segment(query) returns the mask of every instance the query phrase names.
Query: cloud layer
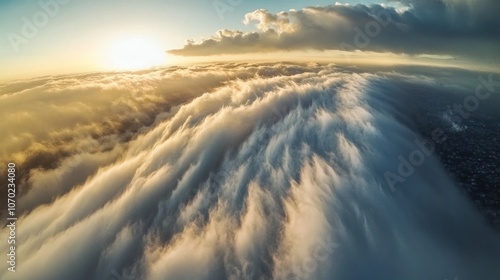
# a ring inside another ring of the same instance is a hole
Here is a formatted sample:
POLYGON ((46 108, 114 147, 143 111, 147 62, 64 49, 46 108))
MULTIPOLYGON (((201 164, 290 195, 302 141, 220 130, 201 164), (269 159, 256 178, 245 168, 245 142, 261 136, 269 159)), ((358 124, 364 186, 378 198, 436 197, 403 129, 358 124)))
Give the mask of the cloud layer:
POLYGON ((254 23, 258 31, 248 32, 233 30, 221 30, 213 37, 197 42, 190 40, 182 49, 170 50, 172 54, 187 56, 198 56, 260 52, 270 52, 280 50, 356 50, 413 54, 442 54, 463 56, 484 59, 499 58, 500 31, 500 19, 496 13, 500 8, 500 2, 493 0, 478 1, 462 0, 405 0, 400 2, 405 8, 396 8, 385 5, 360 5, 338 4, 322 7, 310 7, 299 10, 292 10, 275 14, 265 10, 257 10, 245 16, 244 21, 247 25, 254 23))
MULTIPOLYGON (((236 78, 246 78, 251 73, 228 71, 221 65, 209 65, 188 68, 175 67, 164 70, 110 74, 104 73, 39 78, 28 81, 18 81, 0 85, 0 109, 4 120, 0 125, 4 136, 0 141, 0 159, 2 163, 13 161, 24 168, 18 172, 18 181, 21 193, 26 193, 28 188, 33 188, 19 210, 24 211, 33 207, 33 203, 50 202, 61 190, 62 185, 67 190, 76 185, 84 182, 89 175, 95 173, 99 166, 106 165, 117 159, 128 142, 139 134, 145 132, 153 125, 171 114, 170 109, 236 78), (65 168, 47 172, 60 165, 63 160, 65 168)), ((4 175, 6 165, 2 164, 0 171, 4 175)))
MULTIPOLYGON (((50 78, 59 90, 38 91, 32 98, 48 95, 54 100, 71 100, 64 109, 82 108, 78 100, 86 100, 85 93, 101 99, 92 103, 86 116, 96 129, 106 124, 105 119, 120 116, 107 134, 119 139, 130 130, 113 129, 126 121, 126 117, 157 110, 161 115, 127 140, 117 141, 119 148, 102 147, 89 154, 76 151, 57 162, 55 167, 30 171, 29 191, 18 203, 28 208, 20 219, 17 232, 19 264, 16 275, 0 270, 1 279, 119 279, 116 275, 138 279, 387 279, 493 279, 500 277, 499 260, 500 241, 457 190, 435 158, 430 157, 396 193, 390 192, 383 175, 418 137, 406 124, 404 115, 411 103, 412 91, 437 88, 439 81, 423 75, 395 74, 314 64, 226 64, 138 73, 50 78), (97 170, 76 183, 64 184, 76 174, 65 175, 75 162, 80 166, 96 166, 97 170), (36 185, 48 182, 49 178, 59 178, 62 183, 52 186, 52 200, 41 197, 36 185), (99 91, 103 81, 119 79, 117 87, 125 91, 99 91), (188 94, 183 86, 191 83, 197 78, 198 91, 188 94), (74 83, 84 89, 71 96, 74 83), (202 84, 203 77, 209 77, 218 82, 202 84), (111 109, 114 105, 128 112, 120 114, 111 109), (157 83, 144 83, 159 78, 167 79, 157 83), (135 97, 129 92, 141 92, 135 97)), ((82 129, 68 131, 75 144, 87 138, 82 129)), ((3 94, 1 98, 28 98, 26 90, 3 94)), ((58 114, 56 110, 46 112, 41 109, 30 113, 49 119, 58 114)), ((67 128, 56 122, 52 134, 67 128)), ((40 133, 37 139, 58 140, 40 133)), ((4 253, 6 242, 1 242, 0 249, 4 253)))

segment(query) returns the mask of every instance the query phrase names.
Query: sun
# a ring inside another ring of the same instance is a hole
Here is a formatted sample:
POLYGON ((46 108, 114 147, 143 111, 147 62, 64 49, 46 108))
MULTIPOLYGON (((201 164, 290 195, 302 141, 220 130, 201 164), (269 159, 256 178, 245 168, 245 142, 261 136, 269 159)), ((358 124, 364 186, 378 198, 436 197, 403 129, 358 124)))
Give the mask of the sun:
POLYGON ((125 38, 118 40, 111 45, 108 61, 110 67, 117 70, 135 70, 154 67, 165 63, 165 54, 160 45, 151 40, 145 38, 135 37, 131 37, 129 38, 125 38))

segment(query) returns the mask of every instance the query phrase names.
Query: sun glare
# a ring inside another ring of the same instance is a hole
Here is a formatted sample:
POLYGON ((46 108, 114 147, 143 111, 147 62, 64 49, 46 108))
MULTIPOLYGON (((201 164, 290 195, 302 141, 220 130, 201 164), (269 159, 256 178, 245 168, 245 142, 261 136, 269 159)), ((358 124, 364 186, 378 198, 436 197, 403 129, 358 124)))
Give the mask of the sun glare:
POLYGON ((148 68, 164 64, 165 60, 165 55, 163 50, 159 44, 143 38, 126 38, 118 41, 111 46, 109 58, 109 66, 117 70, 134 70, 148 68))

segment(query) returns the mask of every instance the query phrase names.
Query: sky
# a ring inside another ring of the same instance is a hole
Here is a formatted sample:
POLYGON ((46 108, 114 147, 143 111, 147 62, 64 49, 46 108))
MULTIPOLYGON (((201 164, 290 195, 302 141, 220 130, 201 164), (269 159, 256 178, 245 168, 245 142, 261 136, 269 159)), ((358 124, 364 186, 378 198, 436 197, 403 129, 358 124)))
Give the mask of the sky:
POLYGON ((245 13, 264 7, 275 12, 314 4, 321 5, 330 3, 330 1, 241 1, 236 5, 231 5, 232 10, 217 12, 213 1, 196 0, 188 1, 155 0, 137 1, 114 0, 100 1, 95 0, 85 1, 73 0, 56 2, 59 7, 53 17, 49 17, 48 23, 37 29, 33 37, 15 47, 8 35, 12 33, 21 36, 25 18, 32 22, 35 14, 44 10, 40 3, 53 3, 49 0, 29 1, 0 0, 0 60, 2 64, 0 72, 0 80, 55 73, 101 70, 110 70, 101 62, 109 52, 109 48, 117 38, 128 36, 142 36, 154 41, 165 49, 181 47, 187 38, 200 38, 212 34, 217 30, 225 28, 247 28, 242 22, 245 13))
MULTIPOLYGON (((16 249, 0 241, 0 252, 16 251, 17 273, 7 271, 8 262, 0 260, 0 279, 74 280, 145 279, 294 279, 452 279, 500 280, 500 240, 447 171, 437 152, 463 145, 453 139, 463 139, 488 161, 467 171, 472 181, 497 168, 492 162, 495 128, 500 120, 488 110, 498 112, 498 74, 468 71, 497 64, 500 57, 500 0, 388 0, 379 5, 369 2, 213 0, 146 1, 104 0, 0 0, 0 179, 7 183, 7 161, 16 164, 16 249), (459 69, 428 67, 439 64, 463 67, 459 69), (483 135, 486 142, 469 144, 483 135), (213 60, 225 63, 193 63, 213 60)), ((5 197, 13 187, 0 188, 0 197, 5 197)), ((11 229, 0 226, 0 236, 7 236, 11 229)), ((8 205, 0 202, 0 217, 8 205)))
MULTIPOLYGON (((92 71, 125 70, 108 61, 113 59, 118 60, 134 51, 120 53, 117 46, 130 43, 132 37, 146 42, 150 48, 162 54, 164 63, 175 64, 187 57, 215 55, 202 44, 210 40, 220 30, 231 30, 255 35, 261 33, 260 40, 247 48, 249 52, 267 52, 277 50, 302 50, 306 49, 321 50, 337 49, 342 39, 352 46, 355 26, 363 27, 370 18, 370 11, 377 11, 371 4, 379 3, 401 22, 399 27, 391 24, 380 36, 380 43, 375 40, 364 50, 403 52, 409 49, 411 54, 424 54, 427 50, 414 50, 421 45, 439 45, 429 51, 439 52, 441 46, 454 52, 458 48, 477 49, 479 53, 488 53, 498 47, 498 34, 491 44, 468 44, 469 37, 488 42, 500 25, 494 19, 488 23, 489 14, 485 17, 482 13, 498 7, 496 1, 488 0, 475 5, 469 0, 458 0, 342 1, 352 6, 339 5, 327 0, 305 1, 294 0, 266 1, 228 0, 206 1, 202 0, 184 1, 155 0, 137 1, 109 0, 105 1, 51 0, 29 1, 0 0, 0 62, 0 80, 5 80, 44 75, 92 71), (261 36, 277 25, 259 25, 259 20, 291 9, 296 11, 285 15, 285 19, 302 28, 268 36, 261 36), (318 30, 310 29, 310 23, 316 21, 330 23, 327 18, 334 15, 342 21, 332 21, 330 26, 319 26, 318 30), (185 41, 192 38, 199 45, 185 47, 185 41), (405 16, 396 12, 402 12, 404 6, 412 10, 405 16), (318 10, 312 13, 304 7, 317 6, 318 10), (443 16, 447 9, 454 13, 448 13, 451 17, 443 16), (405 27, 409 27, 410 32, 400 33, 405 27), (279 44, 269 44, 269 40, 279 41, 279 44), (428 34, 429 27, 437 32, 428 34), (477 22, 480 18, 487 18, 483 22, 477 22), (420 40, 420 36, 428 36, 425 40, 420 40), (388 49, 384 42, 393 45, 388 49), (367 5, 354 7, 355 3, 367 5), (458 35, 456 39, 447 37, 458 35), (450 44, 443 43, 441 38, 450 44), (249 19, 245 25, 245 18, 249 19)), ((248 52, 235 44, 231 45, 216 44, 216 54, 248 52)), ((481 59, 491 63, 491 57, 481 59)), ((230 44, 236 41, 225 40, 230 44)), ((232 36, 226 33, 226 39, 232 36)))

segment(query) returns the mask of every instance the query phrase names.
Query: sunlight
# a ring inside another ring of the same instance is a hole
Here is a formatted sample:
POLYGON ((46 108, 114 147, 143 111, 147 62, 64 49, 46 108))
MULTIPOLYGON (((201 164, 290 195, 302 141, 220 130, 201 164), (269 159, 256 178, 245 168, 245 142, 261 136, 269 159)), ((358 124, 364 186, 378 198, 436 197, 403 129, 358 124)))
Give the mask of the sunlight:
POLYGON ((116 70, 132 70, 148 68, 164 64, 165 60, 165 55, 163 50, 160 45, 145 38, 134 37, 132 38, 127 38, 116 41, 110 48, 109 61, 108 60, 109 66, 116 70))

